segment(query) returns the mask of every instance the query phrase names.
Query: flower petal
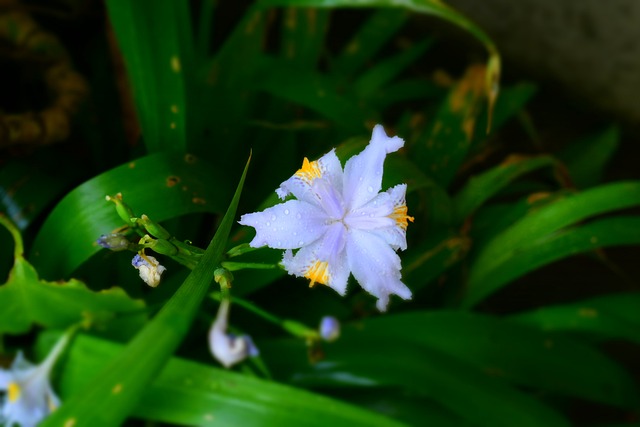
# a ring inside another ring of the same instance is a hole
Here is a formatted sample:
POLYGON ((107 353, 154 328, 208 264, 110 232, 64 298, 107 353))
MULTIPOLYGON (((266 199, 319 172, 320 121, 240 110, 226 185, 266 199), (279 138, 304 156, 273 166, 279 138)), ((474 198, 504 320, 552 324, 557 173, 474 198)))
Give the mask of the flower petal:
POLYGON ((385 192, 379 195, 388 194, 390 202, 393 208, 392 212, 387 217, 392 220, 392 226, 385 228, 370 229, 372 233, 379 236, 395 250, 405 250, 407 246, 406 237, 406 229, 409 221, 413 221, 413 217, 407 216, 407 209, 405 200, 406 184, 401 184, 393 187, 385 192))
POLYGON ((293 194, 299 200, 315 203, 316 199, 311 189, 312 183, 318 178, 325 178, 340 194, 342 190, 343 173, 341 164, 335 153, 335 149, 329 152, 316 161, 310 162, 305 158, 302 167, 291 177, 280 185, 276 192, 282 200, 289 194, 293 194))
POLYGON ((350 273, 344 252, 346 233, 344 226, 339 221, 329 226, 323 238, 310 245, 302 247, 295 255, 289 250, 285 252, 282 263, 289 274, 310 279, 312 287, 315 283, 324 284, 332 288, 342 295, 346 294, 347 281, 350 273))
POLYGON ((366 291, 378 298, 377 307, 380 311, 386 311, 390 293, 405 299, 410 299, 412 294, 409 288, 401 282, 401 264, 398 256, 389 245, 378 236, 369 232, 351 229, 347 237, 346 250, 349 267, 355 278, 366 291))
POLYGON ((344 220, 346 224, 349 228, 353 228, 361 230, 369 230, 389 228, 395 226, 395 221, 389 217, 393 212, 393 203, 391 196, 388 192, 383 192, 376 196, 364 206, 354 209, 347 214, 344 220))
POLYGON ((372 138, 368 146, 359 154, 348 160, 345 166, 343 182, 343 196, 346 204, 347 210, 351 210, 363 206, 372 199, 380 192, 383 172, 384 161, 387 154, 399 150, 404 144, 404 140, 396 136, 391 138, 387 136, 381 125, 376 125, 373 130, 372 138))
POLYGON ((260 212, 242 215, 239 224, 255 227, 256 235, 250 243, 251 247, 267 246, 279 249, 295 249, 314 242, 325 233, 327 217, 323 210, 312 204, 296 200, 291 200, 260 212))
POLYGON ((241 337, 234 337, 227 334, 227 330, 229 307, 230 303, 228 299, 221 301, 216 318, 211 327, 209 333, 209 346, 212 354, 221 364, 227 368, 245 359, 248 355, 248 344, 246 340, 241 337))

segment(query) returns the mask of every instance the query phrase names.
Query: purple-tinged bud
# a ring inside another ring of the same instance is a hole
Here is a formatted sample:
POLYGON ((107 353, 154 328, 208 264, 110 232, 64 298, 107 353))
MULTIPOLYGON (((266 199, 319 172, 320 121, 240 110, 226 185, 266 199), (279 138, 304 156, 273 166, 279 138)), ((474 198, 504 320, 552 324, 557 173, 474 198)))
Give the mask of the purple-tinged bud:
POLYGON ((104 248, 109 249, 113 251, 122 251, 128 249, 131 244, 127 238, 122 234, 120 233, 104 234, 96 241, 98 245, 104 248))
POLYGON ((336 317, 330 316, 324 316, 321 320, 319 329, 320 335, 325 341, 330 342, 334 341, 338 339, 340 335, 340 323, 336 317))

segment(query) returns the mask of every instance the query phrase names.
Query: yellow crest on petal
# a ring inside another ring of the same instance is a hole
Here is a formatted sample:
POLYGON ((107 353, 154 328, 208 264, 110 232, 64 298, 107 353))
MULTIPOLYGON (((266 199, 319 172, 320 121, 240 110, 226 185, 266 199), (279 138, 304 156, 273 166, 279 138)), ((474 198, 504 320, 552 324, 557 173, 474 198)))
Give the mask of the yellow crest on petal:
POLYGON ((295 176, 299 177, 309 185, 314 179, 322 177, 322 171, 319 166, 318 161, 309 162, 308 158, 305 157, 303 161, 303 165, 295 174, 295 176))
POLYGON ((20 397, 21 393, 21 389, 19 385, 18 384, 14 382, 10 382, 8 385, 7 391, 7 395, 9 402, 13 402, 17 401, 20 397))
POLYGON ((329 281, 330 277, 328 269, 328 262, 324 261, 316 261, 307 271, 303 276, 311 280, 310 287, 312 287, 317 283, 326 285, 329 281))

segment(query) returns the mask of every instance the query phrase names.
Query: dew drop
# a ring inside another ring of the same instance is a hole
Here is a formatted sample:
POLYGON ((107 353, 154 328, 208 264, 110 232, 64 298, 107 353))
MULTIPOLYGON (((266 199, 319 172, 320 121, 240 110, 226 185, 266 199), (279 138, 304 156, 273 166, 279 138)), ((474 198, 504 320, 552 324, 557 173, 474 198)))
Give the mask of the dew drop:
POLYGON ((271 223, 270 222, 266 222, 266 225, 267 227, 271 225, 271 223))
POLYGON ((299 213, 297 213, 296 216, 297 219, 301 219, 301 214, 299 213))
POLYGON ((369 215, 370 218, 373 218, 374 216, 373 212, 372 214, 371 212, 369 215))
POLYGON ((276 244, 277 242, 277 246, 281 246, 281 241, 277 241, 276 244))
POLYGON ((297 243, 301 246, 305 245, 304 244, 304 241, 302 240, 301 240, 297 243))
POLYGON ((274 215, 272 215, 271 218, 272 221, 275 221, 276 220, 276 216, 274 215))
POLYGON ((359 182, 362 182, 363 181, 363 177, 361 175, 359 178, 359 182))
POLYGON ((297 232, 294 231, 292 234, 294 235, 292 236, 297 236, 297 232))
POLYGON ((372 186, 368 186, 367 191, 371 193, 372 191, 373 193, 373 188, 372 186))
POLYGON ((285 209, 284 212, 285 215, 289 215, 290 211, 287 209, 285 209))
POLYGON ((275 227, 274 226, 272 230, 275 232, 277 232, 277 228, 275 227))

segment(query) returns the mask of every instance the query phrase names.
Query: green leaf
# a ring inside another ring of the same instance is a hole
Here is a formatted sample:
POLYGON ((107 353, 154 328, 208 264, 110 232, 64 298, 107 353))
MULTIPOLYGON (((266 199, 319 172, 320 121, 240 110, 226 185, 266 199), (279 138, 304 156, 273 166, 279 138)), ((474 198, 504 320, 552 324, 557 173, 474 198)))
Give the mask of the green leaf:
POLYGON ((261 345, 262 352, 273 367, 279 368, 297 385, 308 387, 351 387, 351 393, 358 393, 360 389, 397 387, 412 396, 419 396, 434 401, 470 424, 477 426, 569 426, 561 415, 537 400, 507 385, 502 379, 489 377, 471 365, 434 348, 384 335, 374 337, 370 335, 359 335, 348 328, 338 342, 323 349, 326 355, 325 359, 310 366, 294 354, 296 349, 301 353, 300 344, 292 341, 282 341, 261 345))
POLYGON ((15 261, 7 282, 0 287, 0 333, 21 334, 28 332, 34 324, 50 328, 65 328, 73 324, 84 322, 101 330, 109 335, 125 338, 142 326, 146 318, 144 311, 145 305, 142 301, 132 299, 120 288, 113 288, 96 292, 89 289, 80 281, 73 279, 67 282, 48 282, 39 280, 37 272, 24 258, 22 252, 22 240, 17 229, 5 217, 0 215, 0 223, 10 231, 15 241, 15 261))
POLYGON ((188 129, 187 112, 189 90, 194 71, 194 45, 188 3, 169 0, 138 1, 132 2, 125 0, 108 0, 106 4, 108 13, 123 56, 133 90, 145 144, 149 152, 171 149, 181 152, 187 151, 187 142, 194 130, 188 129))
POLYGON ((42 427, 62 425, 72 423, 75 427, 119 425, 129 415, 150 383, 163 367, 188 331, 213 279, 213 275, 221 260, 234 219, 249 163, 247 162, 232 201, 215 235, 201 259, 181 286, 155 317, 145 327, 116 357, 111 359, 80 392, 71 397, 49 417, 42 423, 42 427))
MULTIPOLYGON (((566 197, 532 212, 496 236, 480 250, 470 269, 467 290, 462 302, 463 307, 472 306, 488 295, 494 292, 506 283, 504 277, 511 278, 518 276, 509 272, 507 267, 509 263, 533 245, 549 248, 544 245, 547 240, 551 242, 555 239, 559 239, 561 245, 571 245, 571 237, 563 237, 567 234, 562 233, 555 237, 551 234, 577 222, 595 215, 640 204, 640 182, 629 181, 604 185, 566 197), (503 277, 494 279, 496 272, 503 267, 507 269, 503 277)), ((619 244, 625 244, 635 239, 622 236, 623 232, 616 235, 613 240, 603 240, 604 244, 616 244, 615 240, 622 239, 619 244)), ((604 225, 596 226, 596 230, 605 234, 608 226, 604 225)), ((588 243, 583 240, 588 233, 584 233, 577 238, 582 241, 581 247, 588 243)), ((591 247, 598 247, 602 245, 596 240, 591 247)), ((548 252, 543 257, 550 257, 548 252)), ((601 239, 608 239, 602 235, 601 239)))
POLYGON ((404 24, 408 18, 408 14, 402 10, 388 10, 382 9, 373 11, 370 17, 358 28, 356 33, 346 45, 341 53, 331 64, 331 71, 337 76, 350 77, 355 74, 372 59, 377 52, 387 43, 404 24))
POLYGON ((420 42, 412 46, 407 49, 381 61, 361 75, 355 80, 354 87, 355 92, 361 97, 366 98, 376 94, 380 89, 395 78, 410 65, 423 55, 432 44, 432 40, 420 42))
POLYGON ((512 181, 525 174, 540 168, 551 166, 555 166, 557 162, 554 158, 547 156, 528 157, 515 155, 511 155, 499 165, 477 176, 471 178, 463 188, 456 195, 454 199, 456 218, 457 223, 461 223, 468 217, 474 213, 481 205, 508 185, 512 181))
POLYGON ((325 35, 328 27, 329 19, 329 12, 324 10, 312 9, 290 8, 284 11, 282 31, 282 56, 298 66, 302 68, 315 69, 325 46, 325 35))
MULTIPOLYGON (((274 425, 283 426, 352 426, 357 425, 399 427, 404 425, 378 414, 323 396, 249 376, 174 357, 169 360, 160 374, 145 388, 141 398, 132 408, 131 415, 152 421, 182 425, 203 426, 233 425, 252 426, 274 425)), ((62 400, 72 399, 89 385, 92 374, 100 370, 122 351, 122 346, 111 342, 80 334, 71 345, 61 373, 60 387, 62 400)), ((44 342, 47 336, 42 335, 39 340, 44 342)))
POLYGON ((598 340, 623 339, 640 344, 640 297, 640 293, 622 293, 597 297, 569 304, 544 307, 528 312, 518 314, 511 317, 514 321, 535 327, 544 331, 553 332, 562 332, 589 336, 598 340))
POLYGON ((558 154, 558 157, 565 162, 572 180, 578 188, 585 188, 593 186, 601 182, 604 171, 616 150, 620 141, 620 132, 618 128, 614 126, 599 133, 584 139, 575 142, 558 154))
POLYGON ((179 156, 168 153, 160 153, 142 158, 120 166, 95 177, 76 188, 61 200, 49 215, 36 237, 30 255, 30 259, 42 277, 54 279, 70 276, 76 268, 101 249, 95 242, 100 236, 124 225, 117 215, 113 204, 105 200, 105 196, 121 192, 125 200, 137 214, 146 214, 157 222, 193 212, 222 212, 225 208, 223 203, 228 196, 227 177, 210 164, 191 155, 179 156), (56 250, 49 250, 53 244, 56 250))
POLYGON ((416 164, 420 166, 423 171, 433 177, 440 186, 447 188, 450 184, 466 156, 472 143, 476 126, 476 122, 485 99, 484 88, 487 75, 487 68, 481 65, 474 65, 469 68, 464 76, 451 91, 446 99, 439 108, 433 121, 428 130, 414 143, 413 150, 416 164))

